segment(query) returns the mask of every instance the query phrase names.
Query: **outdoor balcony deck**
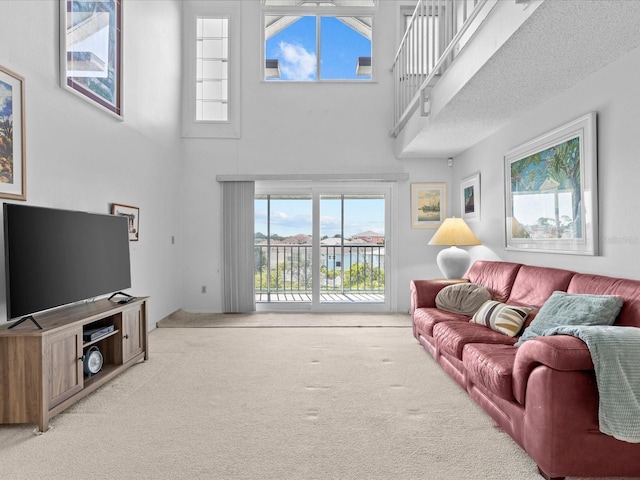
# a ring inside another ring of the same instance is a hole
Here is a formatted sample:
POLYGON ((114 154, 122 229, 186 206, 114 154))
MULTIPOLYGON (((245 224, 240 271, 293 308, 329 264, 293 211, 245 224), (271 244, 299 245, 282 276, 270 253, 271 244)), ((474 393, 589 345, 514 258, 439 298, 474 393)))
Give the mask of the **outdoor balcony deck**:
POLYGON ((319 281, 320 289, 320 303, 331 303, 368 304, 385 302, 384 277, 384 261, 385 249, 384 245, 361 244, 320 245, 320 267, 318 277, 314 279, 312 261, 311 245, 275 243, 270 245, 255 244, 255 281, 256 303, 312 303, 312 284, 319 281))
MULTIPOLYGON (((333 293, 329 294, 320 294, 320 303, 384 303, 385 299, 384 294, 378 293, 333 293)), ((258 293, 255 297, 257 303, 263 303, 267 302, 272 303, 276 302, 293 303, 311 303, 312 299, 311 294, 306 293, 288 292, 286 293, 258 293)))

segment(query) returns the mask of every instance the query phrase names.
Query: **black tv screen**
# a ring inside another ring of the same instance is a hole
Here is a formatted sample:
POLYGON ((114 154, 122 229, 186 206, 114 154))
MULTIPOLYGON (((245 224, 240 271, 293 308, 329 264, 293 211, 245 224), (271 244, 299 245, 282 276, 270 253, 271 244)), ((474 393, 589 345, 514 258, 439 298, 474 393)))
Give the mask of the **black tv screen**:
POLYGON ((7 313, 8 319, 24 316, 48 309, 126 289, 131 287, 128 221, 125 217, 5 203, 4 212, 5 265, 7 296, 7 313))

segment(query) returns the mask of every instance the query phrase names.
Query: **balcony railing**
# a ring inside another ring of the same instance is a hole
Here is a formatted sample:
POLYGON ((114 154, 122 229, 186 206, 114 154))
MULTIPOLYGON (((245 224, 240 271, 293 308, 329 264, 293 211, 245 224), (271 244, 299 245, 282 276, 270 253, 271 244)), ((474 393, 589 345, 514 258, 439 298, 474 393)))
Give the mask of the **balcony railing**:
POLYGON ((395 99, 392 135, 397 136, 412 115, 420 106, 422 115, 430 115, 430 91, 462 47, 462 43, 467 40, 466 33, 488 0, 419 0, 407 27, 396 55, 392 68, 395 86, 395 99))
MULTIPOLYGON (((384 299, 385 280, 384 275, 384 245, 352 245, 348 244, 343 246, 320 246, 320 259, 319 280, 321 296, 334 295, 350 296, 351 300, 358 295, 369 295, 369 298, 384 299)), ((255 293, 258 298, 268 298, 289 295, 296 295, 303 299, 311 298, 313 288, 313 278, 312 245, 266 244, 255 244, 255 293)))

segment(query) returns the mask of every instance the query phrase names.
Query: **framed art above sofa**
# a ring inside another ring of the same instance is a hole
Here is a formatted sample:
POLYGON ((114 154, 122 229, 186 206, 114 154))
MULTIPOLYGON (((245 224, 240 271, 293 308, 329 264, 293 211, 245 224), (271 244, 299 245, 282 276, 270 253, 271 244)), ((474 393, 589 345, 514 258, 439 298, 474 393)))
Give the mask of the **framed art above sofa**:
POLYGON ((511 150, 505 156, 505 183, 506 249, 513 250, 589 255, 598 255, 598 222, 596 114, 592 112, 511 150))

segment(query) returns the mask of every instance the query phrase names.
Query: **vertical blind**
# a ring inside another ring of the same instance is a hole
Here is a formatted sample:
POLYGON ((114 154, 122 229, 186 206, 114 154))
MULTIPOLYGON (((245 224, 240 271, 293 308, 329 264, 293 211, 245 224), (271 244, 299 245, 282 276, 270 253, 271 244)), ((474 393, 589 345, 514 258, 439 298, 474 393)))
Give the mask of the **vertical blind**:
POLYGON ((223 312, 228 313, 238 313, 255 311, 254 277, 254 203, 255 183, 251 181, 232 181, 230 182, 222 182, 223 200, 223 312))

